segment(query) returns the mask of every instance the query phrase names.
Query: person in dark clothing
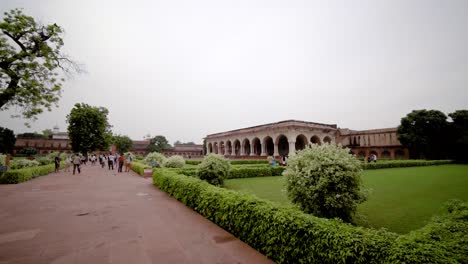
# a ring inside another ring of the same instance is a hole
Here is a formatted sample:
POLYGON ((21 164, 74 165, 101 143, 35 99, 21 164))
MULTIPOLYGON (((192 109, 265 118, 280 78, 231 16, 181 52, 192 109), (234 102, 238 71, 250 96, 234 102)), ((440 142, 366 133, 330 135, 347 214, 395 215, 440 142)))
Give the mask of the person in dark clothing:
POLYGON ((55 172, 57 173, 59 172, 60 164, 60 160, 59 156, 57 156, 54 158, 55 168, 55 172))

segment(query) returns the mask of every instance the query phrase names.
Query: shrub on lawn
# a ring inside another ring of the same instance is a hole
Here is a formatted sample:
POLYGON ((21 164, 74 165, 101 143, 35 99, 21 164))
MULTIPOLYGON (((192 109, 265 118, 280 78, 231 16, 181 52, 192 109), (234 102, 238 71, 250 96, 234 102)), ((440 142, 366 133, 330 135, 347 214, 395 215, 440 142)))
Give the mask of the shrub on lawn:
POLYGON ((185 165, 185 161, 183 157, 178 155, 175 155, 168 158, 163 162, 163 166, 166 168, 181 168, 185 165))
POLYGON ((148 154, 147 155, 144 160, 144 163, 153 167, 161 166, 166 159, 166 158, 163 154, 156 152, 152 152, 148 154))
POLYGON ((230 169, 230 162, 223 157, 219 155, 213 154, 208 154, 198 166, 197 174, 199 178, 206 181, 211 184, 216 185, 223 185, 224 181, 227 177, 230 169))
POLYGON ((355 158, 345 149, 340 146, 332 144, 327 144, 321 145, 313 144, 311 147, 298 151, 296 155, 291 156, 284 174, 287 178, 287 187, 288 195, 292 202, 296 204, 307 213, 311 213, 320 217, 333 218, 338 217, 345 221, 351 222, 353 213, 356 211, 358 204, 366 200, 366 196, 361 189, 361 181, 360 177, 361 169, 361 162, 355 158))
POLYGON ((54 160, 47 157, 40 157, 36 159, 39 163, 41 165, 46 165, 50 164, 54 162, 54 160))

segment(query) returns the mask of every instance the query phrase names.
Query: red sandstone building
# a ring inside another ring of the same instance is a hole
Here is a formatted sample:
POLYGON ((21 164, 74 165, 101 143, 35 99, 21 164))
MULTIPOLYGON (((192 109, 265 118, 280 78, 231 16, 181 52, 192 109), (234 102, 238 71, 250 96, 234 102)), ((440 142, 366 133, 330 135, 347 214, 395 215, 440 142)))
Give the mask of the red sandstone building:
POLYGON ((203 149, 203 145, 191 144, 174 144, 173 148, 163 150, 162 152, 165 156, 169 156, 178 155, 182 156, 185 158, 201 158, 204 156, 203 149))
POLYGON ((218 133, 209 135, 205 138, 207 146, 207 152, 219 154, 232 158, 264 158, 267 156, 287 156, 289 152, 304 149, 307 145, 311 144, 334 143, 339 144, 350 149, 350 152, 361 158, 374 154, 379 158, 396 159, 405 159, 409 157, 408 150, 402 146, 398 140, 396 132, 397 128, 366 130, 359 131, 347 129, 338 128, 336 124, 326 124, 294 120, 287 120, 278 122, 218 133))

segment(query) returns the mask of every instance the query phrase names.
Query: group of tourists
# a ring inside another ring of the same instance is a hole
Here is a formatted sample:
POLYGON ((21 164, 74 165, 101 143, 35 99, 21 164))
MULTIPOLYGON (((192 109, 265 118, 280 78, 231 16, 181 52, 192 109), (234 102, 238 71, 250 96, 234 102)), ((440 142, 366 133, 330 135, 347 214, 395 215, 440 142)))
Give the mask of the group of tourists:
MULTIPOLYGON (((125 165, 125 172, 130 172, 132 159, 131 155, 126 156, 122 153, 114 155, 113 153, 105 154, 101 154, 97 156, 93 154, 86 156, 76 153, 68 156, 65 160, 65 172, 70 172, 72 165, 73 167, 73 174, 77 173, 75 172, 81 173, 81 165, 87 165, 87 162, 90 162, 94 166, 98 160, 101 167, 104 168, 107 162, 108 170, 114 170, 114 167, 117 167, 118 172, 122 172, 125 165)), ((55 168, 55 172, 59 173, 61 159, 58 155, 54 159, 55 168)))

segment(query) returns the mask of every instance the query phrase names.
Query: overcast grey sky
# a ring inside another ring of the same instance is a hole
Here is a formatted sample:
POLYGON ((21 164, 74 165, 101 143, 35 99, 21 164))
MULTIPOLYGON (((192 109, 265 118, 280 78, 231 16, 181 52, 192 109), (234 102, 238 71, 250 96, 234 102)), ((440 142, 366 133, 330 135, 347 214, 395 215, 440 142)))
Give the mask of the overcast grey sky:
POLYGON ((172 144, 175 140, 202 142, 202 138, 208 134, 288 119, 293 119, 334 124, 342 128, 367 129, 398 126, 402 116, 414 109, 437 109, 447 113, 468 107, 468 1, 391 0, 385 1, 309 1, 238 0, 232 1, 208 0, 186 1, 171 0, 161 1, 139 0, 127 1, 1 0, 0 12, 19 7, 43 23, 56 23, 66 29, 65 52, 84 65, 88 73, 75 76, 64 84, 60 107, 39 116, 30 129, 23 126, 24 120, 10 118, 14 111, 0 112, 1 125, 19 132, 38 131, 58 125, 62 131, 66 130, 66 116, 76 102, 109 108, 109 119, 115 133, 127 135, 134 139, 142 139, 145 134, 166 136, 172 144))

